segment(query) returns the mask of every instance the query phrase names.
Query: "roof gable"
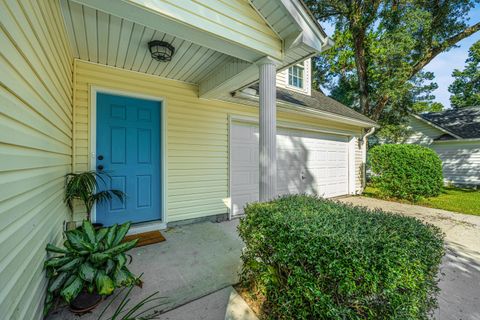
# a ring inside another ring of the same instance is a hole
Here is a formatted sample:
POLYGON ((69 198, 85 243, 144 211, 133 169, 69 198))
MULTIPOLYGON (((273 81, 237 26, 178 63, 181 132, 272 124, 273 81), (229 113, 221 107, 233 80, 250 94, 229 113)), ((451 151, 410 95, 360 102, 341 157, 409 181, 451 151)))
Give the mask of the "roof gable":
POLYGON ((470 107, 472 108, 452 109, 440 112, 424 113, 419 115, 422 119, 447 131, 461 138, 465 139, 480 138, 480 107, 470 107))

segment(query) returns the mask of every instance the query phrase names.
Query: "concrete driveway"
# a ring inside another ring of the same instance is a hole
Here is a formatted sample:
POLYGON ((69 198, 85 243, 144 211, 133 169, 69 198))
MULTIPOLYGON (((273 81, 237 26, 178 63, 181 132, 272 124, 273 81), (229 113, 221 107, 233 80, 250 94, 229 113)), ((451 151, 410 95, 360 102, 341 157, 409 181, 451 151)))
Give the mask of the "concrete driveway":
POLYGON ((373 209, 377 208, 387 211, 418 218, 423 221, 433 224, 442 229, 445 234, 447 252, 443 260, 440 273, 440 281, 439 286, 441 290, 439 298, 439 308, 435 311, 434 319, 443 320, 480 320, 480 216, 465 215, 442 210, 363 197, 349 197, 338 200, 348 203, 373 209))

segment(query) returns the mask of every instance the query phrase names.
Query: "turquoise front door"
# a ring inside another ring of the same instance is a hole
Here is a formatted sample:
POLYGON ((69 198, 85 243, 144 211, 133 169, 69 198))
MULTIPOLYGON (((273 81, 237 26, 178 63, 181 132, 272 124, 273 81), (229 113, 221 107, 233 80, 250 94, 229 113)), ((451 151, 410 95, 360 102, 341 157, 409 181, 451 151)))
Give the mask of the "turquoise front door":
POLYGON ((128 221, 135 223, 157 220, 161 220, 161 141, 160 137, 161 111, 161 102, 101 93, 97 93, 96 164, 97 171, 103 171, 111 177, 106 179, 108 188, 122 190, 127 196, 123 203, 117 199, 96 205, 96 222, 101 223, 107 226, 128 221))

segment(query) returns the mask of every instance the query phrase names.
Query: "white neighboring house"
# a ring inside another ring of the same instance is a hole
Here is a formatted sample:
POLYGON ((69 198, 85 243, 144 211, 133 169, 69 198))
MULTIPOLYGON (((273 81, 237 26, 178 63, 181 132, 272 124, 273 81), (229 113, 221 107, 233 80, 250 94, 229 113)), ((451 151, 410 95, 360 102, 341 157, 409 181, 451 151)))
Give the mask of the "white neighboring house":
POLYGON ((405 142, 428 146, 437 152, 443 163, 443 171, 445 183, 450 183, 456 185, 463 185, 476 186, 480 185, 480 108, 451 109, 440 112, 425 113, 417 115, 411 115, 410 120, 409 127, 413 132, 405 142))

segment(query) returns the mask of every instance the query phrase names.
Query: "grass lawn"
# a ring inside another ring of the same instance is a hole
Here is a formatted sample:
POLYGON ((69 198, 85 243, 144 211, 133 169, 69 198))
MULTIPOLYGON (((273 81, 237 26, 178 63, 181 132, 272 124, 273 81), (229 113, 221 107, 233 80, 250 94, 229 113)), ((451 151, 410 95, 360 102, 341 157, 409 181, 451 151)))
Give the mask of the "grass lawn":
MULTIPOLYGON (((480 190, 463 189, 459 188, 445 187, 441 194, 437 197, 427 198, 422 199, 415 203, 417 205, 446 210, 456 212, 475 215, 480 215, 480 190)), ((362 195, 369 197, 377 198, 405 203, 412 203, 409 201, 382 197, 378 189, 368 186, 362 195)))

